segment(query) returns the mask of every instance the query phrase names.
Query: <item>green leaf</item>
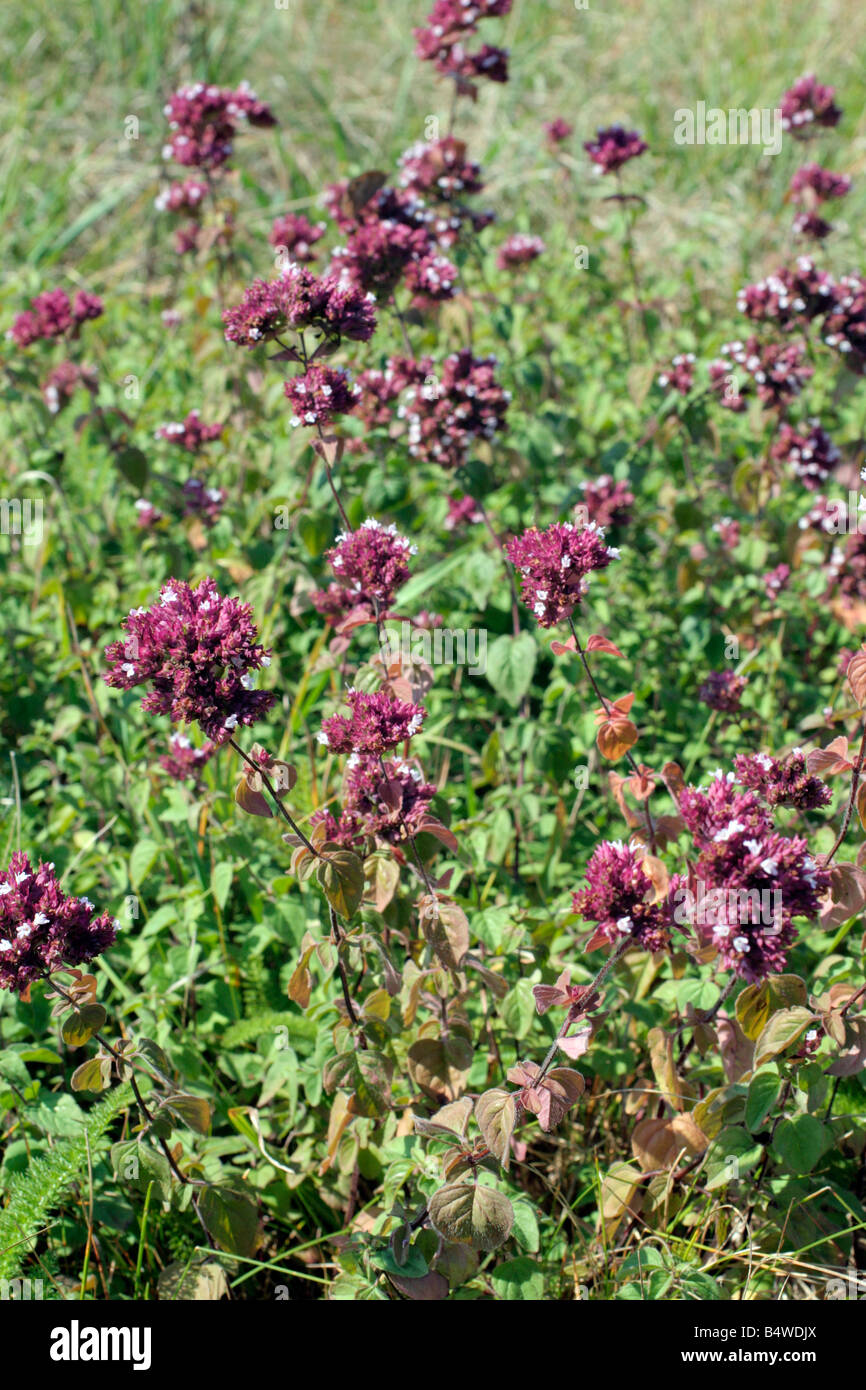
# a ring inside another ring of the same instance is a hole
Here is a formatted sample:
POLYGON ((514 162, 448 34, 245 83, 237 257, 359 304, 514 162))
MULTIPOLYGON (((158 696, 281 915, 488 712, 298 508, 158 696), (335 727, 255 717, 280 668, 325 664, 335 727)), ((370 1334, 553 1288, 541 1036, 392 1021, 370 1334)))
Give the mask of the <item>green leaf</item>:
POLYGON ((814 1021, 814 1016, 808 1008, 796 1007, 779 1010, 771 1016, 760 1034, 756 1043, 754 1060, 756 1068, 783 1051, 799 1038, 814 1021))
POLYGON ((805 1174, 812 1170, 822 1154, 824 1146, 824 1126, 814 1116, 807 1114, 800 1114, 788 1119, 782 1120, 775 1132, 773 1140, 773 1150, 784 1163, 796 1174, 805 1174))
POLYGON ((399 1264, 392 1250, 388 1248, 377 1252, 370 1257, 370 1262, 373 1267, 383 1270, 389 1274, 396 1275, 411 1279, 424 1277, 428 1272, 428 1264, 422 1253, 416 1246, 411 1246, 406 1253, 406 1259, 403 1265, 399 1264))
POLYGON ((519 980, 497 1006, 505 1026, 511 1036, 520 1041, 528 1034, 535 1020, 535 1003, 531 985, 528 980, 519 980))
POLYGON ((160 1274, 158 1280, 159 1301, 216 1301, 229 1295, 229 1286, 225 1270, 213 1260, 190 1264, 187 1259, 168 1264, 160 1274))
POLYGON ((516 707, 530 688, 537 658, 537 645, 532 635, 524 632, 516 636, 504 635, 497 638, 488 648, 486 676, 496 693, 516 707))
POLYGON ((259 1245, 260 1235, 257 1206, 248 1197, 229 1188, 214 1185, 205 1187, 199 1199, 199 1212, 208 1231, 222 1250, 248 1258, 252 1257, 259 1245))
POLYGON ((498 1298, 513 1301, 544 1301, 544 1279, 542 1271, 536 1262, 526 1256, 521 1256, 496 1266, 490 1278, 498 1298))
POLYGON ((133 848, 129 861, 129 877, 131 886, 136 890, 147 877, 161 852, 160 846, 153 839, 142 839, 133 848))
POLYGON ((140 492, 144 489, 148 475, 148 459, 142 450, 133 446, 129 446, 118 451, 115 455, 116 466, 121 474, 133 487, 136 491, 140 492))
POLYGON ((708 1153, 706 1168, 706 1187, 711 1190, 738 1180, 758 1163, 764 1150, 745 1129, 738 1126, 729 1126, 721 1131, 713 1143, 708 1153))
POLYGON ((736 1004, 736 1017, 748 1039, 753 1042, 757 1039, 773 1013, 782 1009, 805 1005, 807 997, 806 983, 797 975, 779 975, 747 987, 739 994, 736 1004))
POLYGON ((74 1071, 71 1078, 70 1084, 73 1091, 81 1091, 100 1092, 107 1089, 110 1083, 111 1075, 111 1057, 99 1055, 85 1062, 74 1071))
POLYGON ((514 1210, 514 1216, 513 1235, 520 1246, 525 1250, 531 1253, 537 1252, 540 1248, 540 1230, 536 1209, 528 1201, 518 1201, 513 1204, 514 1210))
POLYGON ((166 1204, 171 1200, 173 1183, 170 1165, 164 1153, 147 1142, 138 1142, 134 1140, 113 1145, 111 1149, 111 1157, 115 1175, 121 1183, 131 1185, 135 1190, 146 1193, 148 1186, 153 1183, 161 1200, 166 1204))
POLYGON ((223 861, 215 865, 212 872, 210 886, 215 900, 222 911, 225 907, 232 883, 234 874, 234 867, 231 861, 223 861))
POLYGON ((64 1019, 61 1031, 64 1041, 72 1048, 80 1048, 103 1026, 107 1016, 106 1011, 101 1004, 91 1003, 82 1006, 64 1019))
POLYGON ((747 1128, 752 1132, 759 1130, 775 1104, 781 1088, 781 1079, 776 1069, 768 1068, 755 1073, 750 1081, 746 1100, 745 1121, 747 1128))
POLYGON ((505 1195, 488 1186, 473 1182, 457 1182, 445 1186, 433 1194, 428 1205, 430 1219, 437 1232, 449 1241, 469 1244, 478 1249, 488 1251, 495 1249, 506 1241, 512 1229, 514 1215, 511 1203, 505 1195))
POLYGON ((335 850, 325 853, 317 871, 317 878, 331 906, 344 918, 350 919, 360 906, 365 888, 365 881, 362 860, 349 850, 335 850))
POLYGON ((514 1095, 502 1089, 491 1089, 482 1094, 476 1104, 475 1117, 489 1150, 507 1171, 510 1162, 511 1152, 510 1140, 516 1123, 516 1105, 514 1095))
POLYGON ((203 1098, 189 1094, 178 1093, 168 1098, 166 1102, 166 1107, 190 1128, 201 1134, 207 1134, 210 1128, 211 1110, 209 1103, 203 1098))

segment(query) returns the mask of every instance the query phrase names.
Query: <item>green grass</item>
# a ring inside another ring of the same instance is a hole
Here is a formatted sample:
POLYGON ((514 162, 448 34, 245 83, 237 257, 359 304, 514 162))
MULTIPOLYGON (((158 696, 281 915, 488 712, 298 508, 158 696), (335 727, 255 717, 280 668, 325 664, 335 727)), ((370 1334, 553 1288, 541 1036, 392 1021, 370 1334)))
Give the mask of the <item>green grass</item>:
MULTIPOLYGON (((392 171, 403 149, 448 124, 448 91, 414 58, 411 31, 427 6, 359 0, 68 5, 37 1, 0 17, 0 231, 2 328, 41 288, 82 285, 105 296, 106 315, 83 332, 82 359, 98 366, 112 449, 84 394, 54 420, 38 394, 52 352, 4 345, 0 455, 4 494, 45 499, 45 544, 12 548, 2 536, 4 639, 0 661, 0 868, 17 847, 56 863, 67 892, 88 895, 123 919, 119 943, 95 965, 108 1035, 166 1049, 172 1081, 213 1109, 209 1135, 177 1121, 171 1132, 195 1181, 248 1198, 203 1230, 160 1145, 143 1140, 142 1171, 125 1181, 92 1097, 70 1089, 74 1069, 96 1050, 65 1045, 40 987, 29 1002, 0 996, 1 1269, 47 1277, 54 1297, 151 1298, 196 1261, 225 1268, 234 1298, 268 1299, 287 1281, 295 1298, 395 1297, 386 1245, 399 1219, 412 1220, 437 1189, 441 1148, 411 1133, 406 1114, 437 1108, 411 1071, 409 1048, 440 1033, 443 1013, 412 996, 413 885, 360 919, 370 941, 349 947, 353 991, 371 1008, 371 1050, 386 1059, 392 1108, 338 1125, 349 1090, 325 1087, 344 1042, 326 948, 310 957, 310 1007, 298 1007, 297 962, 330 931, 320 892, 293 877, 278 822, 243 817, 234 799, 239 769, 227 751, 209 763, 200 788, 175 784, 159 770, 169 726, 103 683, 104 652, 129 608, 152 604, 162 582, 208 574, 253 605, 281 701, 256 736, 299 769, 291 808, 302 823, 340 798, 340 768, 314 742, 353 666, 371 681, 372 631, 354 632, 350 654, 333 653, 308 591, 331 578, 324 556, 339 528, 326 478, 286 416, 281 366, 226 346, 218 314, 273 263, 270 220, 292 208, 315 217, 324 186, 372 167, 392 171), (164 100, 182 81, 246 79, 279 116, 278 130, 243 133, 227 185, 236 208, 235 260, 178 262, 153 201, 163 182, 164 100), (152 534, 136 528, 134 502, 144 492, 168 510, 193 464, 153 438, 158 425, 195 409, 226 424, 205 473, 229 494, 224 518, 204 536, 176 516, 152 534), (383 999, 381 941, 405 973, 398 996, 383 999), (161 326, 166 306, 184 316, 176 334, 161 326)), ((700 780, 739 753, 856 736, 856 713, 838 671, 839 647, 859 642, 862 611, 844 614, 826 598, 826 548, 795 526, 809 499, 790 476, 762 474, 773 427, 754 405, 744 416, 665 400, 652 378, 675 351, 693 349, 704 364, 742 327, 735 290, 795 255, 784 191, 801 156, 825 161, 855 180, 821 260, 837 273, 865 269, 866 133, 860 69, 866 10, 838 0, 622 3, 517 0, 503 27, 513 78, 460 107, 457 130, 486 172, 481 203, 499 214, 479 261, 460 251, 476 353, 495 352, 512 398, 508 433, 456 480, 412 459, 383 429, 340 466, 339 481, 354 526, 369 514, 394 519, 419 547, 400 611, 429 609, 511 651, 512 606, 498 550, 480 526, 456 536, 445 528, 446 493, 472 485, 502 535, 567 517, 587 479, 610 471, 636 493, 620 564, 593 581, 580 632, 608 632, 623 656, 600 655, 595 670, 611 698, 634 690, 640 762, 678 761, 700 780), (678 147, 673 114, 681 106, 768 107, 807 69, 835 86, 845 120, 810 146, 765 160, 753 147, 678 147), (625 185, 646 199, 633 233, 651 346, 644 341, 623 256, 623 218, 584 158, 580 143, 615 119, 642 130, 651 152, 626 171, 625 185), (710 721, 695 692, 709 670, 724 667, 731 635, 750 681, 741 719, 710 721), (496 244, 518 228, 544 237, 546 256, 514 281, 495 267, 496 244), (544 150, 540 127, 557 114, 574 122, 576 135, 557 161, 544 150), (794 570, 791 592, 769 605, 761 575, 784 559, 794 570), (733 514, 743 529, 735 555, 723 553, 712 525, 733 514)), ((762 1138, 745 1129, 747 1079, 725 1074, 717 1044, 683 1051, 690 1008, 710 1009, 723 983, 710 964, 631 953, 605 984, 606 1016, 585 1058, 586 1098, 555 1133, 526 1127, 527 1157, 495 1180, 519 1211, 510 1245, 452 1272, 454 1296, 653 1299, 808 1297, 850 1263, 864 1208, 862 1072, 832 1084, 818 1063, 779 1056, 780 1096, 762 1138), (645 1186, 640 1208, 617 1201, 617 1165, 634 1164, 636 1124, 663 1114, 669 1080, 651 1059, 653 1028, 674 1034, 691 1105, 721 1093, 705 1132, 716 1145, 695 1169, 645 1186), (821 1151, 787 1160, 775 1130, 795 1113, 821 1151), (724 1183, 725 1144, 747 1155, 742 1178, 724 1183), (756 1244, 744 1250, 738 1219, 753 1216, 756 1244)), ((627 833, 595 746, 594 698, 571 658, 557 658, 523 606, 516 682, 437 669, 420 753, 460 852, 422 846, 469 917, 473 952, 488 969, 451 997, 450 1034, 475 1042, 460 1085, 474 1094, 501 1085, 518 1059, 543 1057, 557 1025, 535 1015, 530 986, 569 968, 586 985, 600 966, 570 905, 595 844, 627 833), (585 795, 573 785, 577 765, 592 772, 585 795)), ((815 376, 794 415, 821 414, 855 480, 865 452, 863 386, 817 345, 815 376)), ((814 998, 834 984, 861 984, 858 917, 830 932, 806 922, 787 966, 814 998)), ((466 304, 409 321, 413 350, 442 359, 467 333, 466 304)), ((384 308, 374 343, 337 359, 359 368, 402 350, 401 330, 384 308)), ((847 790, 839 777, 833 816, 781 817, 828 851, 847 790)), ((132 1146, 141 1114, 123 1094, 110 1139, 132 1146)), ((675 839, 661 854, 671 872, 684 871, 687 848, 675 839)), ((425 1270, 438 1242, 429 1228, 412 1245, 425 1270)), ((856 817, 839 858, 854 860, 862 837, 856 817)), ((355 1084, 368 1101, 383 1075, 355 1084)))

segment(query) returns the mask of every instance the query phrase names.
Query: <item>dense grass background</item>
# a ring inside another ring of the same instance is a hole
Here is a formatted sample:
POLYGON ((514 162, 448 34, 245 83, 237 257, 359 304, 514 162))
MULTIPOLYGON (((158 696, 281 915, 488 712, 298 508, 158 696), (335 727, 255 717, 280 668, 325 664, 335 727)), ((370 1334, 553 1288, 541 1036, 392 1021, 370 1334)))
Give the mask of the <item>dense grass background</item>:
MULTIPOLYGON (((411 26, 424 20, 425 5, 356 0, 288 0, 283 10, 263 2, 180 5, 162 0, 129 9, 106 3, 57 5, 38 3, 5 12, 0 29, 5 80, 0 101, 0 243, 12 291, 57 265, 70 266, 97 286, 143 287, 140 230, 149 217, 163 139, 162 103, 182 80, 236 82, 245 76, 281 114, 279 137, 244 155, 244 177, 261 212, 245 214, 265 232, 270 211, 314 206, 322 185, 340 173, 392 162, 410 142, 423 138, 427 115, 446 116, 447 93, 412 56, 411 26), (128 115, 141 122, 138 142, 123 138, 128 115)), ((567 0, 517 0, 503 27, 516 56, 512 81, 504 87, 489 84, 464 130, 489 176, 489 196, 506 220, 510 211, 544 235, 591 243, 593 187, 584 165, 576 197, 558 198, 553 170, 538 158, 540 122, 561 113, 576 124, 578 138, 589 138, 598 124, 621 118, 645 131, 653 151, 641 170, 652 206, 650 253, 666 259, 675 248, 680 274, 708 272, 720 292, 778 248, 774 211, 791 173, 786 153, 759 170, 757 152, 728 147, 677 147, 672 140, 674 110, 704 101, 717 107, 770 107, 800 71, 830 73, 845 111, 845 169, 855 176, 865 168, 862 55, 866 16, 853 0, 706 3, 598 3, 579 11, 567 0)), ((853 252, 862 248, 860 191, 845 208, 853 252)))
MULTIPOLYGON (((328 982, 318 983, 311 1018, 287 1003, 286 988, 305 931, 321 929, 320 900, 288 877, 276 831, 239 818, 231 799, 237 770, 225 755, 210 765, 200 800, 155 771, 167 733, 101 684, 101 651, 130 607, 150 602, 165 578, 212 572, 254 604, 284 697, 269 728, 272 749, 301 763, 297 800, 305 814, 338 791, 336 770, 317 767, 312 735, 339 682, 322 659, 323 627, 302 601, 336 528, 322 477, 304 494, 305 444, 288 428, 278 373, 256 381, 222 343, 214 263, 179 272, 168 219, 155 217, 166 96, 183 81, 249 82, 279 117, 278 131, 245 133, 237 147, 237 283, 271 271, 270 220, 290 209, 315 215, 323 185, 374 166, 389 170, 432 115, 447 123, 447 92, 412 56, 411 24, 423 22, 425 3, 289 0, 284 10, 265 3, 47 4, 2 9, 0 116, 0 314, 4 327, 32 294, 59 282, 104 294, 107 315, 87 331, 84 357, 99 362, 108 398, 125 407, 125 382, 139 382, 129 439, 148 454, 153 479, 171 463, 152 430, 194 407, 229 424, 212 466, 232 503, 200 554, 180 531, 145 538, 134 528, 134 486, 120 477, 99 430, 27 408, 27 368, 9 351, 0 436, 4 493, 52 498, 46 550, 17 553, 4 576, 0 724, 7 753, 0 767, 0 845, 57 860, 66 887, 119 910, 131 894, 139 911, 98 971, 113 1021, 157 1037, 193 1089, 215 1100, 214 1134, 203 1146, 204 1172, 242 1180, 267 1205, 267 1244, 251 1266, 229 1265, 235 1296, 271 1297, 275 1279, 294 1280, 293 1296, 318 1297, 337 1269, 319 1264, 351 1209, 394 1197, 405 1178, 406 1134, 361 1132, 321 1181, 328 982), (268 1143, 294 1170, 288 1178, 262 1162, 239 1110, 258 1106, 268 1143), (274 507, 299 506, 296 532, 274 533, 274 507), (183 330, 167 336, 158 311, 177 302, 183 330)), ((792 596, 784 621, 764 623, 759 574, 790 555, 800 494, 775 495, 768 515, 731 476, 766 444, 754 416, 695 431, 699 496, 692 496, 675 436, 663 433, 641 454, 654 371, 679 347, 710 355, 736 330, 735 289, 793 256, 784 193, 801 150, 763 161, 755 148, 674 145, 674 111, 681 106, 770 107, 803 70, 835 85, 844 124, 824 134, 813 156, 855 178, 825 257, 837 273, 865 266, 866 141, 862 70, 866 11, 852 0, 618 3, 518 0, 503 26, 513 77, 462 108, 457 129, 487 175, 482 204, 497 208, 500 229, 539 232, 549 250, 514 291, 487 255, 478 294, 476 350, 500 352, 515 399, 491 505, 502 531, 565 516, 584 477, 608 470, 630 480, 639 498, 616 588, 605 577, 592 592, 592 624, 609 625, 630 663, 648 761, 674 757, 702 773, 744 746, 781 748, 820 729, 819 707, 846 704, 835 660, 845 633, 792 596), (626 175, 648 202, 635 236, 641 279, 658 312, 652 354, 617 305, 629 293, 613 214, 579 144, 615 119, 641 129, 651 149, 626 175), (744 725, 708 727, 694 690, 710 667, 722 665, 725 622, 757 641, 744 725), (745 525, 736 565, 692 572, 686 551, 738 505, 745 525), (576 124, 560 166, 542 148, 541 123, 559 114, 576 124), (590 272, 574 270, 575 246, 589 247, 590 272)), ((482 682, 439 680, 422 748, 461 838, 463 886, 481 948, 508 968, 506 1065, 549 1035, 533 1016, 526 972, 536 960, 575 953, 567 899, 598 836, 623 832, 605 787, 575 799, 570 770, 595 737, 590 702, 551 661, 542 635, 530 716, 522 717, 482 682), (523 813, 523 883, 512 864, 515 801, 523 813)), ((549 1298, 643 1286, 633 1252, 609 1251, 595 1228, 600 1173, 629 1151, 623 1091, 646 1078, 646 1031, 676 1011, 713 1004, 717 987, 637 960, 626 974, 626 1005, 587 1065, 595 1099, 578 1126, 533 1148, 523 1187, 542 1217, 525 1216, 520 1249, 536 1257, 549 1298)), ((705 1270, 745 1296, 767 1296, 787 1281, 848 1258, 852 1227, 866 1219, 841 1136, 820 1211, 799 1210, 818 1182, 782 1173, 766 1184, 778 1218, 748 1268, 713 1192, 690 1193, 677 1228, 658 1219, 661 1272, 648 1296, 712 1297, 705 1270)), ((26 1191, 43 1237, 29 1270, 47 1277, 55 1293, 151 1297, 163 1267, 189 1259, 201 1235, 190 1215, 120 1190, 108 1165, 101 1115, 91 1106, 96 1174, 72 1189, 26 1191)), ((420 543, 411 604, 441 608, 449 623, 509 632, 510 602, 494 553, 480 540, 458 549, 443 527, 443 480, 412 468, 398 449, 351 475, 352 519, 388 513, 420 543)), ((81 1113, 67 1086, 76 1059, 60 1048, 42 997, 28 1005, 1 1000, 3 1106, 11 1115, 1 1174, 5 1182, 80 1133, 81 1113)), ((863 386, 818 373, 809 404, 832 415, 852 466, 863 458, 863 386)), ((815 987, 858 970, 851 924, 831 940, 809 927, 791 962, 815 987)), ((446 314, 413 329, 417 351, 452 348, 462 328, 446 314)), ((341 1297, 378 1297, 376 1279, 343 1260, 341 1297)), ((515 1297, 502 1277, 483 1273, 462 1297, 515 1297)), ((836 1114, 860 1114, 862 1091, 856 1079, 840 1087, 836 1114)), ((401 347, 396 326, 383 321, 370 361, 401 347)), ((824 586, 817 566, 802 590, 816 602, 824 586)), ((493 1084, 481 1055, 469 1084, 493 1084)), ((709 1062, 699 1084, 720 1084, 709 1062)))

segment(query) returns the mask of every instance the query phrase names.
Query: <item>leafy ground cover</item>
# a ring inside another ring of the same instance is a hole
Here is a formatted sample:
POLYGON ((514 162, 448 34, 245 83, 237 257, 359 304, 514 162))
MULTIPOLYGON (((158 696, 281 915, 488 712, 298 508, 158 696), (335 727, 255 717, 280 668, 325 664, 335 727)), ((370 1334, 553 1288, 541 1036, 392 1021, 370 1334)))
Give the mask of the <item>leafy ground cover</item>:
POLYGON ((863 971, 866 528, 859 502, 866 433, 862 103, 856 57, 864 17, 843 4, 592 8, 502 0, 425 7, 291 3, 286 6, 39 6, 4 16, 3 169, 2 526, 4 642, 0 678, 4 756, 0 830, 0 1281, 38 1280, 47 1299, 810 1299, 854 1296, 866 1256, 866 985, 863 971))

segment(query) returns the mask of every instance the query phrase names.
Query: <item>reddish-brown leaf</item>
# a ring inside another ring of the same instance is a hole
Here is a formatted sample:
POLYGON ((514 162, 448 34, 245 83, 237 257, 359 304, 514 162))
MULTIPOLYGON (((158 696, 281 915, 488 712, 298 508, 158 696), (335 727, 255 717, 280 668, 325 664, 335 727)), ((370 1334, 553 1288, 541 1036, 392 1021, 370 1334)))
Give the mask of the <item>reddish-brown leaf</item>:
POLYGON ((593 634, 588 639, 586 646, 587 652, 599 652, 611 654, 623 658, 623 653, 610 640, 598 634, 593 634))

